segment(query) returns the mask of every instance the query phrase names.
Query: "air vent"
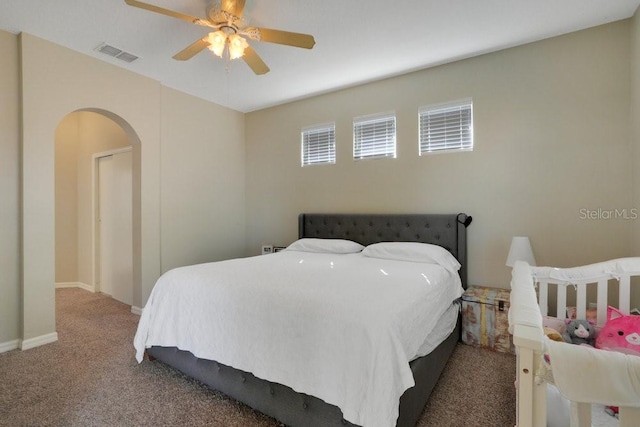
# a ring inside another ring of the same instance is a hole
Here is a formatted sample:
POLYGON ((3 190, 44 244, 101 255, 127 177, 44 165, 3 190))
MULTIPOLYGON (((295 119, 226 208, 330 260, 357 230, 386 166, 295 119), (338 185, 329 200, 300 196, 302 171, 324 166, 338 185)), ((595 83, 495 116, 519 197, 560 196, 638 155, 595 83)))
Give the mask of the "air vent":
POLYGON ((121 60, 129 63, 133 62, 139 58, 139 57, 135 55, 105 43, 100 44, 95 50, 99 52, 121 60))

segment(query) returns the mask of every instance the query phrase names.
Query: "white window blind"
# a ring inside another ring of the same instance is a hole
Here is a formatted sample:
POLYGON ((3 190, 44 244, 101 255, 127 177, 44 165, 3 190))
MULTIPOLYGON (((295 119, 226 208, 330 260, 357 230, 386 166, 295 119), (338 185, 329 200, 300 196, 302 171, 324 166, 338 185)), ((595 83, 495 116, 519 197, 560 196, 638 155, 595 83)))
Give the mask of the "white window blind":
POLYGON ((386 113, 377 115, 358 117, 354 119, 353 129, 354 135, 354 159, 358 160, 368 158, 396 157, 396 120, 395 113, 386 113))
POLYGON ((319 125, 302 129, 301 137, 302 141, 301 156, 302 166, 322 164, 335 164, 335 123, 330 124, 319 125))
POLYGON ((451 103, 428 107, 422 107, 419 111, 419 149, 420 155, 436 152, 469 150, 473 150, 473 125, 472 102, 471 98, 451 103))

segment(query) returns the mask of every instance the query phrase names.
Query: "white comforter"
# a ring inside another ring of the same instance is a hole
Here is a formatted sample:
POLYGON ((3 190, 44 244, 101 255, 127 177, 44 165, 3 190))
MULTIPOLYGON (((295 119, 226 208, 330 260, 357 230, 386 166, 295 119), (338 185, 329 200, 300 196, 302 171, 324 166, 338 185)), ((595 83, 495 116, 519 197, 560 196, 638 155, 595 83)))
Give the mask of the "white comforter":
POLYGON ((347 421, 368 427, 391 427, 397 422, 399 397, 415 383, 407 361, 421 355, 423 344, 439 319, 463 291, 458 275, 437 265, 369 258, 359 254, 342 255, 284 251, 276 254, 178 268, 165 273, 157 282, 144 309, 134 341, 137 360, 141 361, 146 347, 167 346, 189 351, 198 357, 213 360, 249 372, 262 379, 287 385, 296 391, 312 395, 340 408, 347 421))

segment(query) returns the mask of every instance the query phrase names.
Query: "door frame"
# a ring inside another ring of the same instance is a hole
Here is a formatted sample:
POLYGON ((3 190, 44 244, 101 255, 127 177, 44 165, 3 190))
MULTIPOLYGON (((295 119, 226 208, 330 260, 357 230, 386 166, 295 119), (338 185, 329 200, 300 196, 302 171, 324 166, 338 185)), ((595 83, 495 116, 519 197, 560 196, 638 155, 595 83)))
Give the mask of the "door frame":
POLYGON ((93 253, 92 256, 92 286, 94 292, 100 292, 100 250, 99 229, 100 225, 98 220, 100 212, 98 206, 99 195, 98 178, 99 167, 98 162, 100 158, 119 154, 132 151, 134 146, 126 147, 92 154, 92 170, 91 175, 92 201, 92 226, 91 241, 93 253))

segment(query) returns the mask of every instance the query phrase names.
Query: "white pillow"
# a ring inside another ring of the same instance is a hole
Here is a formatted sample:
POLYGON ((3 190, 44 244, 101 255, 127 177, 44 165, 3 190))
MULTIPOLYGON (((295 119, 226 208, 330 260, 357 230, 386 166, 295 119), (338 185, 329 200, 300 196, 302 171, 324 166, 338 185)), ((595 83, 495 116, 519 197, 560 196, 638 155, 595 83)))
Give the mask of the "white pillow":
POLYGON ((367 246, 362 252, 363 255, 370 257, 412 262, 427 263, 435 263, 450 271, 455 272, 459 270, 461 266, 457 259, 448 251, 440 246, 430 244, 414 242, 383 242, 367 246))
POLYGON ((344 254, 361 252, 364 246, 354 241, 342 239, 331 239, 309 238, 303 238, 294 242, 285 249, 289 251, 315 252, 320 253, 325 253, 344 254))

